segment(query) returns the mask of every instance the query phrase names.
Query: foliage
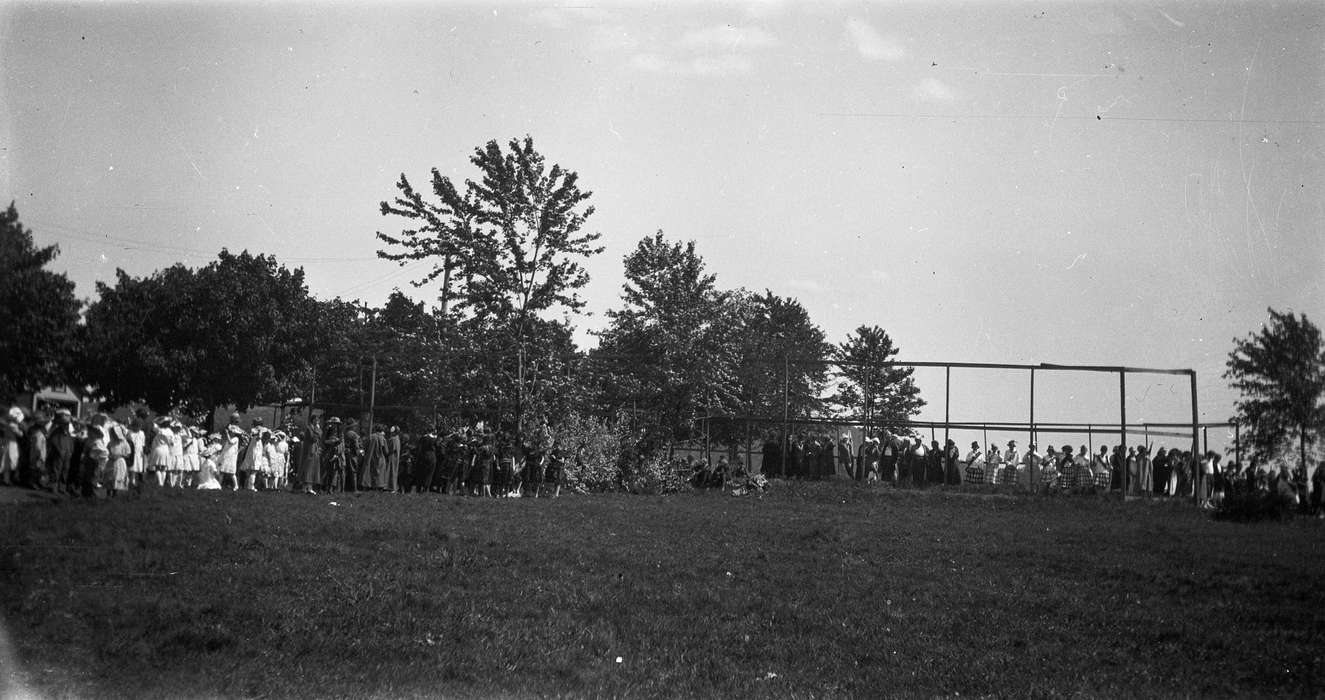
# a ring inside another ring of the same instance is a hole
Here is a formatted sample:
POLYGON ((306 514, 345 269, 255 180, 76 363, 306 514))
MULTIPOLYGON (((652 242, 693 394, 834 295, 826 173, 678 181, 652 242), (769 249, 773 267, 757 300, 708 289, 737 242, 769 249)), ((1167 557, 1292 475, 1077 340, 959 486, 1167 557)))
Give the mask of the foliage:
POLYGON ((834 359, 843 363, 839 368, 840 383, 831 401, 840 407, 843 416, 853 420, 868 420, 871 425, 883 425, 908 420, 918 413, 925 404, 913 379, 914 368, 888 365, 900 352, 886 331, 880 327, 861 325, 834 349, 834 359))
MULTIPOLYGON (((469 161, 480 171, 479 180, 466 180, 463 190, 433 169, 433 191, 438 203, 427 203, 402 174, 397 186, 400 194, 393 203, 381 202, 382 214, 404 217, 414 225, 397 236, 376 234, 389 247, 378 256, 400 262, 435 259, 434 267, 417 285, 443 277, 441 317, 449 317, 451 297, 457 300, 456 310, 465 313, 469 344, 484 371, 468 379, 496 392, 492 407, 508 427, 522 426, 525 411, 543 409, 549 383, 531 385, 528 376, 560 370, 539 337, 550 325, 539 315, 559 307, 575 312, 585 305, 578 292, 589 280, 580 260, 601 253, 600 234, 581 231, 594 208, 586 204, 592 193, 579 189, 577 173, 546 162, 529 136, 509 141, 506 151, 494 140, 475 150, 469 161)), ((569 346, 555 349, 565 355, 569 346)))
POLYGON ((689 477, 690 473, 684 461, 668 457, 659 451, 645 456, 631 468, 628 474, 623 474, 623 486, 627 492, 635 494, 660 495, 679 492, 690 489, 689 477))
POLYGON ((706 414, 740 410, 738 378, 740 316, 730 294, 718 289, 715 276, 704 272, 704 264, 693 243, 668 242, 661 231, 640 241, 625 259, 625 282, 622 295, 623 308, 609 311, 610 326, 600 334, 600 347, 590 358, 596 358, 601 400, 608 411, 646 409, 636 418, 652 442, 685 440, 695 435, 697 421, 706 414))
POLYGON ((223 249, 216 260, 196 271, 180 264, 138 279, 118 269, 116 285, 98 284, 99 299, 86 312, 87 350, 82 359, 88 378, 112 406, 141 400, 160 413, 180 408, 199 415, 210 415, 217 406, 232 404, 242 409, 255 404, 287 398, 299 387, 295 384, 317 344, 312 312, 317 308, 309 297, 301 269, 289 270, 267 255, 233 254, 223 249))
POLYGON ((564 415, 551 426, 552 435, 565 461, 563 482, 566 489, 578 493, 617 490, 620 486, 620 475, 619 463, 622 445, 627 435, 620 429, 621 423, 612 424, 602 419, 573 412, 564 415), (575 457, 577 450, 581 450, 578 466, 575 457))
POLYGON ((12 202, 0 215, 0 328, 5 329, 0 335, 0 401, 9 401, 18 393, 39 388, 43 385, 67 383, 78 340, 78 321, 81 304, 74 294, 74 284, 66 275, 45 269, 59 254, 58 246, 36 247, 31 230, 21 224, 17 210, 12 202))
POLYGON ((1318 440, 1325 426, 1325 352, 1320 329, 1303 314, 1281 313, 1270 308, 1270 321, 1258 332, 1234 341, 1223 376, 1241 396, 1236 403, 1234 420, 1243 427, 1244 444, 1248 446, 1251 459, 1269 463, 1297 445, 1301 468, 1306 469, 1306 450, 1318 440))
POLYGON ((749 415, 781 417, 784 403, 784 369, 786 373, 786 403, 791 417, 806 417, 822 411, 823 403, 820 397, 827 378, 827 367, 822 363, 833 347, 825 342, 825 334, 811 319, 808 312, 797 299, 780 297, 767 290, 762 294, 754 295, 747 293, 739 295, 742 322, 739 337, 741 352, 739 376, 742 409, 749 415))

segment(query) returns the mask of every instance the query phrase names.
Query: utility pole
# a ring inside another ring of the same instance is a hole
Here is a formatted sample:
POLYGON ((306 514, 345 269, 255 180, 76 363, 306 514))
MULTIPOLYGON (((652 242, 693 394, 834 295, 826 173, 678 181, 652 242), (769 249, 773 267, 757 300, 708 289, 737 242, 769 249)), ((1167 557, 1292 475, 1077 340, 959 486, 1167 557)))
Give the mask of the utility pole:
POLYGON ((370 390, 368 426, 368 434, 371 435, 373 431, 375 415, 374 416, 375 402, 375 392, 377 368, 377 358, 375 353, 372 358, 372 368, 370 390))

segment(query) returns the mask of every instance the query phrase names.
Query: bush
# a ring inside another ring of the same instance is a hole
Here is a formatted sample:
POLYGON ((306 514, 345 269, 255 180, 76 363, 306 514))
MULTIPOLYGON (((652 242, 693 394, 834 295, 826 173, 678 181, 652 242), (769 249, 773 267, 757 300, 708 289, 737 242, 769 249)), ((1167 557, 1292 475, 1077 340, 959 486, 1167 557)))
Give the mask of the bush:
POLYGON ((680 460, 668 459, 659 453, 645 458, 622 479, 627 492, 639 494, 659 494, 674 493, 689 488, 689 473, 684 462, 680 460))
POLYGON ((1258 522, 1268 520, 1281 520, 1292 513, 1295 507, 1292 497, 1275 492, 1266 493, 1254 492, 1249 493, 1238 492, 1226 495, 1217 505, 1213 515, 1216 520, 1235 522, 1258 522))
POLYGON ((577 413, 570 413, 555 425, 552 431, 564 461, 563 486, 571 492, 580 493, 614 490, 620 485, 618 465, 623 437, 619 428, 597 418, 583 416, 577 413), (575 459, 576 449, 583 446, 582 464, 577 466, 575 459))

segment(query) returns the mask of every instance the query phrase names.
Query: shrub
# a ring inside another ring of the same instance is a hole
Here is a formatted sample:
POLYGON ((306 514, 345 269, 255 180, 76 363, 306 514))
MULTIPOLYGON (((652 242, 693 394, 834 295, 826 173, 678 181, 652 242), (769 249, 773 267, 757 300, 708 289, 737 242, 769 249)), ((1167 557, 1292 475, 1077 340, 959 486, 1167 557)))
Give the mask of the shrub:
POLYGON ((663 454, 654 454, 644 458, 627 474, 623 474, 623 484, 628 492, 640 494, 659 494, 674 493, 689 488, 689 473, 684 462, 680 460, 668 459, 663 454))
POLYGON ((570 412, 551 429, 564 460, 563 486, 568 490, 577 493, 612 490, 620 485, 618 464, 623 436, 619 428, 602 420, 570 412), (582 463, 577 466, 575 458, 576 449, 583 446, 582 463))
POLYGON ((1216 506, 1213 516, 1216 520, 1235 522, 1258 522, 1268 520, 1280 520, 1293 512, 1294 506, 1292 497, 1276 492, 1263 493, 1259 492, 1237 492, 1226 495, 1216 506))

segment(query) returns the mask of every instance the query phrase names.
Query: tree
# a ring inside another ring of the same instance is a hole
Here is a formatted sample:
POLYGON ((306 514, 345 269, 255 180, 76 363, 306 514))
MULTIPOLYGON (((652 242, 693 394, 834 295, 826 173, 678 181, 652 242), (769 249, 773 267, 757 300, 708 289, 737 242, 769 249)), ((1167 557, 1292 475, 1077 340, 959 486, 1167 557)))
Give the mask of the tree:
POLYGON ((577 293, 589 280, 579 261, 603 252, 595 243, 601 235, 581 231, 594 209, 586 203, 592 194, 578 187, 578 175, 555 164, 549 167, 529 136, 511 140, 506 151, 494 140, 475 150, 469 161, 481 172, 479 181, 466 180, 462 192, 450 179, 433 170, 433 189, 439 203, 426 203, 403 175, 396 186, 401 193, 392 204, 381 203, 382 214, 401 216, 419 223, 398 236, 376 234, 389 247, 378 256, 396 261, 436 259, 433 269, 421 284, 443 277, 443 315, 447 314, 449 300, 455 298, 459 310, 467 312, 484 334, 517 357, 517 377, 507 398, 514 407, 514 422, 519 426, 526 388, 523 366, 530 333, 541 313, 560 307, 576 312, 585 304, 577 293))
POLYGON ((600 348, 590 356, 599 358, 600 388, 607 413, 642 406, 650 410, 645 433, 661 441, 683 440, 693 437, 695 420, 701 416, 740 408, 738 378, 740 316, 732 295, 717 288, 715 275, 705 274, 704 264, 693 243, 668 242, 661 231, 640 241, 625 260, 624 308, 607 312, 612 322, 601 334, 600 348))
POLYGON ((216 407, 232 404, 242 409, 261 402, 282 400, 297 391, 318 343, 316 308, 307 292, 302 269, 289 270, 269 256, 221 251, 217 260, 196 271, 179 264, 143 278, 135 278, 118 269, 115 287, 98 283, 99 300, 87 310, 87 350, 81 358, 89 379, 112 406, 142 400, 159 412, 182 409, 199 416, 213 414, 216 407))
POLYGON ((1269 321, 1260 331, 1240 340, 1235 338, 1223 376, 1241 396, 1236 403, 1234 420, 1245 428, 1252 458, 1264 461, 1273 460, 1291 449, 1296 441, 1301 466, 1305 473, 1307 466, 1307 449, 1317 441, 1325 424, 1325 351, 1320 330, 1304 314, 1280 313, 1271 308, 1269 321))
POLYGON ((827 376, 827 368, 822 362, 833 350, 826 342, 824 332, 812 322, 808 312, 797 299, 779 297, 767 290, 761 295, 742 294, 742 326, 739 338, 741 345, 741 400, 745 413, 764 416, 782 416, 784 399, 791 417, 806 417, 823 409, 821 395, 827 376))
POLYGON ((839 386, 831 401, 840 407, 844 417, 874 425, 904 422, 911 419, 925 404, 913 379, 914 368, 891 365, 899 351, 886 331, 880 327, 861 325, 834 349, 834 359, 839 362, 839 386))
POLYGON ((10 401, 19 393, 37 389, 46 384, 62 383, 68 380, 78 341, 78 323, 81 304, 74 294, 74 283, 65 275, 45 269, 59 254, 58 246, 36 247, 30 230, 21 224, 17 210, 12 202, 0 216, 0 328, 5 329, 0 335, 0 400, 10 401))

